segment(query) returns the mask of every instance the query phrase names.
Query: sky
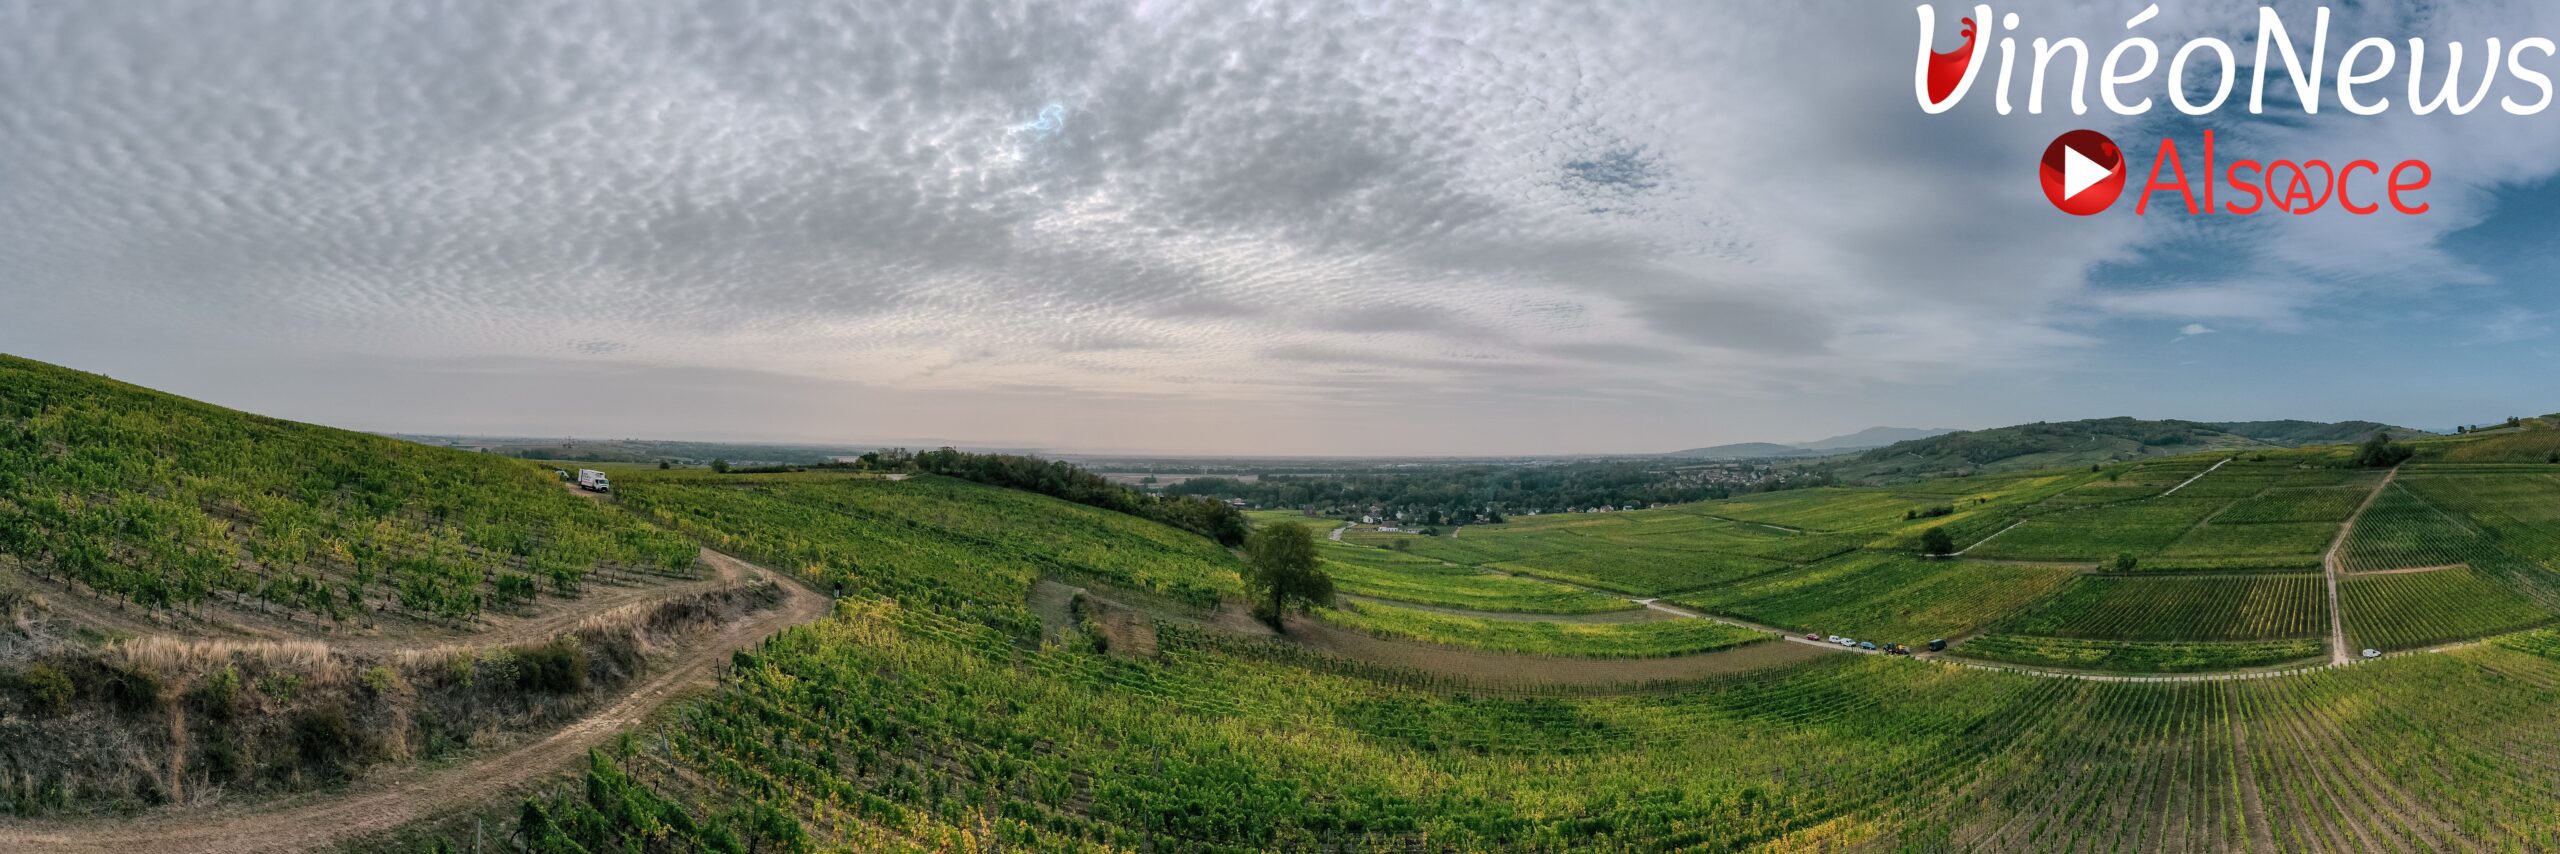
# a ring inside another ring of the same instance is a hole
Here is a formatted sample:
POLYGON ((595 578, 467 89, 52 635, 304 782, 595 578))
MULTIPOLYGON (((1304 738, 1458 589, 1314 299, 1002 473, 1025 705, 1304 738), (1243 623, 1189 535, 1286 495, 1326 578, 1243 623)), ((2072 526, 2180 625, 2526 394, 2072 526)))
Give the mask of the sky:
MULTIPOLYGON (((1836 0, 1522 3, 1326 2, 36 2, 0 3, 0 349, 263 414, 372 431, 870 443, 946 442, 1087 452, 1434 455, 1653 452, 1739 441, 1803 441, 1878 425, 1970 428, 2085 417, 2370 419, 2430 429, 2558 410, 2560 115, 2301 113, 2280 79, 2268 114, 2107 113, 1995 114, 1987 78, 1951 112, 1926 115, 1913 95, 1918 3, 1836 0), (2133 216, 2130 201, 2085 220, 2055 211, 2033 177, 2046 143, 2075 127, 2111 133, 2145 169, 2159 139, 2215 130, 2224 156, 2430 161, 2427 215, 2133 216)), ((2364 36, 2471 42, 2560 36, 2560 4, 2417 2, 2339 6, 2331 53, 2364 36)), ((2228 38, 2248 63, 2257 3, 2179 2, 2136 29, 2172 51, 2199 34, 2228 38)), ((2144 3, 2019 4, 2025 36, 2075 36, 2109 49, 2144 3)), ((1943 51, 1970 4, 1937 3, 1943 51)), ((2489 98, 2533 93, 2505 76, 2489 98)), ((2309 5, 2277 4, 2306 29, 2309 5)))

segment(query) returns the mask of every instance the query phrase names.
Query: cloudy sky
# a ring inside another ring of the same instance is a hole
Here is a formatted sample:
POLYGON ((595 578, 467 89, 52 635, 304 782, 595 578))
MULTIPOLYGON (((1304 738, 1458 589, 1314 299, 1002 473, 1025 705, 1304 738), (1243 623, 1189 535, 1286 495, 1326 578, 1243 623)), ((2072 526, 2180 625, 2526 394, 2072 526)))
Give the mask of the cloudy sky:
MULTIPOLYGON (((2560 266, 2560 109, 2538 117, 2224 111, 2210 118, 1992 114, 1987 80, 1953 113, 1924 115, 1911 92, 1918 21, 1910 2, 1245 3, 917 2, 0 2, 0 349, 278 416, 383 431, 871 442, 927 439, 1092 451, 1433 454, 1655 451, 1732 441, 1809 439, 1875 425, 1974 427, 2083 417, 2370 418, 2429 428, 2560 409, 2553 269, 2560 266), (2046 142, 2075 126, 2113 133, 2145 167, 2160 136, 2216 128, 2225 156, 2427 159, 2436 167, 2427 216, 2210 218, 2059 215, 2044 201, 2033 172, 2046 142)), ((2365 35, 2470 40, 2560 36, 2560 4, 2424 2, 2340 9, 2331 51, 2365 35)), ((2140 3, 2025 5, 2025 31, 2113 45, 2140 3)), ((2139 30, 2165 43, 2253 32, 2256 3, 2180 2, 2139 30)))

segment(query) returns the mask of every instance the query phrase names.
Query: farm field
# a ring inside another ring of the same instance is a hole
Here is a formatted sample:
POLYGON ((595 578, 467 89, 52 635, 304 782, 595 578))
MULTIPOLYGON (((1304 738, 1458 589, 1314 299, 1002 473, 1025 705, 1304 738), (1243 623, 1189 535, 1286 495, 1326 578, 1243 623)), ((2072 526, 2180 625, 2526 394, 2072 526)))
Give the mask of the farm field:
POLYGON ((1666 619, 1640 622, 1610 623, 1542 622, 1489 619, 1445 614, 1372 603, 1358 603, 1319 613, 1326 622, 1383 637, 1405 638, 1438 645, 1534 655, 1603 658, 1646 658, 1705 652, 1772 640, 1770 634, 1703 619, 1666 619))
MULTIPOLYGON (((78 490, 102 473, 198 489, 195 469, 162 470, 136 449, 158 441, 229 450, 287 518, 362 538, 451 537, 482 584, 533 565, 506 532, 538 554, 563 527, 596 526, 586 568, 601 577, 675 569, 654 554, 710 546, 798 577, 807 608, 770 639, 725 638, 715 690, 681 697, 586 760, 576 780, 348 845, 350 850, 449 851, 492 839, 530 851, 1113 850, 1909 850, 1913 851, 2538 850, 2560 848, 2560 732, 2547 724, 2560 713, 2560 480, 2536 465, 2419 458, 2392 473, 2336 468, 2330 450, 2206 455, 2069 471, 1797 491, 1633 512, 1543 516, 1425 536, 1361 531, 1315 549, 1346 598, 1275 630, 1244 614, 1243 561, 1211 538, 1119 512, 942 476, 619 470, 613 502, 574 497, 541 465, 443 452, 399 461, 407 487, 308 489, 294 473, 373 446, 179 406, 160 412, 201 437, 123 426, 139 439, 98 460, 60 452, 65 426, 34 415, 9 424, 0 448, 45 462, 0 470, 0 512, 22 521, 2 569, 134 592, 170 565, 126 539, 195 523, 137 506, 103 529, 78 490), (1625 602, 1659 593, 1678 606, 1785 630, 1894 642, 1955 641, 1944 659, 1865 655, 1625 602), (2340 556, 2339 609, 2351 644, 2412 653, 2325 667, 2330 603, 2319 559, 2352 518, 2340 556), (85 576, 57 558, 68 533, 100 532, 120 544, 85 576), (1915 539, 1932 527, 1997 539, 1962 557, 1922 558, 1915 539), (316 447, 288 461, 222 438, 231 431, 316 447), (2113 681, 2121 675, 2211 674, 2210 681, 2113 681), (1661 676, 1693 659, 1738 664, 1661 676)), ((135 696, 139 657, 54 682, 11 662, 0 676, 0 736, 20 745, 62 680, 82 702, 135 696)), ((0 812, 39 812, 69 797, 34 765, 0 767, 0 812)), ((538 677, 574 659, 508 653, 437 671, 538 677)), ((289 524, 215 529, 263 568, 289 524)), ((175 805, 96 833, 149 833, 163 818, 230 821, 256 804, 226 804, 214 819, 175 805)), ((348 672, 351 724, 403 684, 348 672)), ((165 683, 152 702, 216 716, 212 688, 165 683)), ((55 825, 0 822, 0 848, 42 849, 55 825)), ((296 689, 240 660, 247 690, 270 699, 296 689)), ((0 588, 0 610, 15 617, 30 600, 0 588)), ((359 601, 397 607, 378 578, 359 601)), ((334 563, 312 574, 343 596, 334 563)))
POLYGON ((1341 592, 1420 604, 1484 611, 1561 614, 1582 614, 1631 609, 1639 606, 1627 600, 1529 578, 1497 574, 1417 556, 1370 548, 1327 545, 1318 547, 1322 565, 1341 592))
POLYGON ((29 574, 140 607, 258 622, 279 615, 309 632, 345 632, 405 616, 417 622, 407 628, 468 630, 490 612, 523 612, 553 599, 575 597, 599 572, 625 584, 698 577, 696 543, 573 495, 548 466, 254 416, 0 354, 0 550, 29 574))
POLYGON ((2123 554, 2145 555, 2155 553, 2184 536, 2228 503, 2228 499, 2203 495, 2178 494, 2052 513, 2028 518, 2018 526, 1966 553, 1970 557, 2006 560, 2078 560, 2095 562, 2123 554))
POLYGON ((1997 625, 1997 631, 2008 634, 2089 640, 2148 641, 2245 641, 2308 637, 2324 633, 2328 625, 2325 582, 2316 574, 2269 575, 2221 576, 2085 576, 2069 582, 2056 597, 1997 625))
POLYGON ((2535 626, 2554 620, 2554 613, 2483 577, 2466 566, 2420 572, 2353 575, 2341 581, 2340 594, 2350 641, 2356 646, 2395 650, 2473 638, 2535 626))
POLYGON ((1905 555, 1869 552, 1840 557, 1804 568, 1675 598, 1678 604, 1781 628, 1917 645, 1931 639, 1961 636, 2049 594, 2077 574, 2075 568, 1924 560, 1905 555))
POLYGON ((1952 651, 1965 658, 2053 668, 2122 673, 2186 673, 2243 669, 2324 659, 2328 652, 2323 638, 2301 638, 2261 641, 2119 641, 2027 636, 1995 633, 1969 639, 1952 651))

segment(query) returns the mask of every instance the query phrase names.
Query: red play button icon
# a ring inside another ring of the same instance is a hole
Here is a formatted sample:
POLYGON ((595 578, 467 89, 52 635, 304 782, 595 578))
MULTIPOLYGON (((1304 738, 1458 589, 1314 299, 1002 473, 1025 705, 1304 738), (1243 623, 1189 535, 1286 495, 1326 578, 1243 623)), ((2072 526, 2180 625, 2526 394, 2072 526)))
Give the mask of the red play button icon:
POLYGON ((2050 144, 2042 157, 2039 170, 2042 187, 2049 200, 2061 211, 2077 216, 2090 216, 2108 208, 2120 196, 2125 180, 2125 169, 2121 150, 2110 138, 2093 130, 2076 130, 2061 135, 2050 144))

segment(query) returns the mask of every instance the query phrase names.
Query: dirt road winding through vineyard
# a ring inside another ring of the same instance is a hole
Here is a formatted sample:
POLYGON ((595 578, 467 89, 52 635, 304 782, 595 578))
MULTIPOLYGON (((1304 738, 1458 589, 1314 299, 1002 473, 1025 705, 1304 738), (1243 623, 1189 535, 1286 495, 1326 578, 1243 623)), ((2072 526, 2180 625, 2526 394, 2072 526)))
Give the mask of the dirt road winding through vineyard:
POLYGON ((2340 592, 2340 579, 2345 573, 2340 555, 2356 525, 2396 477, 2399 469, 2396 465, 2386 474, 2339 529, 2323 558, 2324 573, 2328 594, 2331 629, 2332 664, 2344 664, 2352 661, 2344 628, 2340 592))
POLYGON ((321 850, 442 813, 496 801, 562 769, 671 702, 709 684, 733 652, 751 647, 777 631, 823 618, 831 609, 829 598, 771 571, 713 551, 705 554, 721 575, 775 579, 786 597, 780 606, 752 613, 705 639, 604 707, 541 738, 492 755, 447 767, 398 771, 363 780, 346 791, 309 794, 239 809, 214 808, 197 812, 147 813, 139 817, 112 821, 0 823, 0 851, 93 852, 204 852, 208 854, 321 850))

